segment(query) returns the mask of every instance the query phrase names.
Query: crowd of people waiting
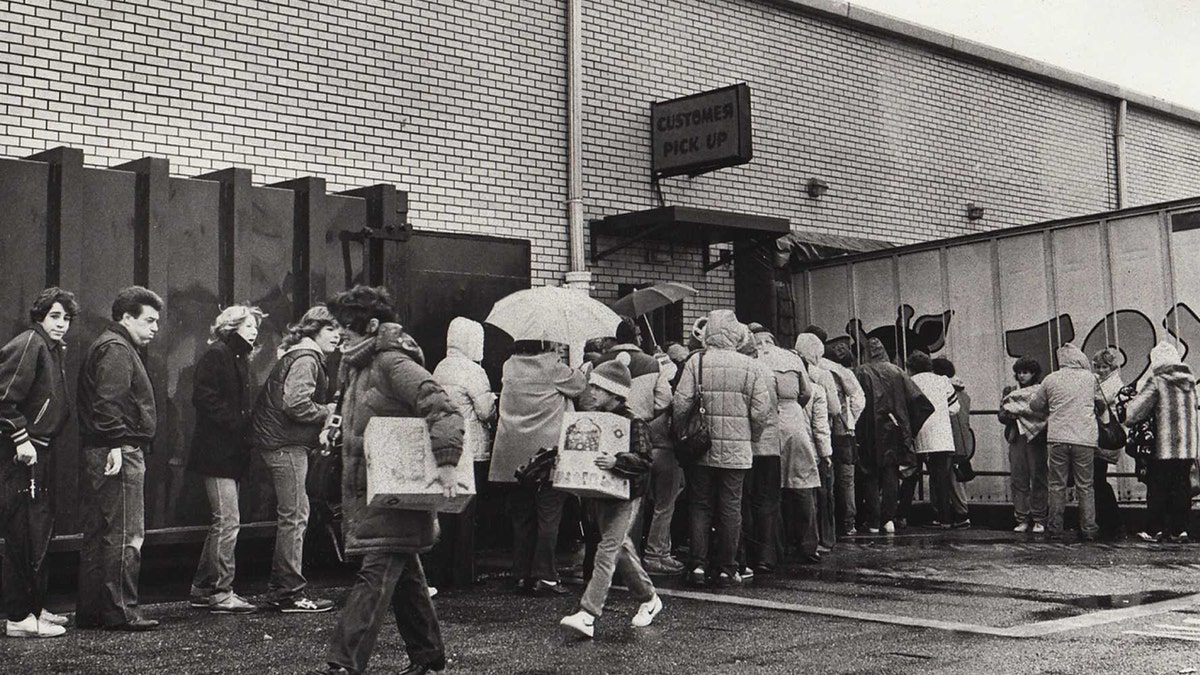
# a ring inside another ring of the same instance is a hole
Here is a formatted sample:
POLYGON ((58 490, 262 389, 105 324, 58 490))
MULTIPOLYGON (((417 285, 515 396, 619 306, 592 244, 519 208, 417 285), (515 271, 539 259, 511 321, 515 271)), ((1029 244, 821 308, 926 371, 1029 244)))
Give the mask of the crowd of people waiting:
MULTIPOLYGON (((744 324, 729 310, 714 310, 694 324, 686 344, 672 343, 653 355, 643 351, 636 322, 623 321, 614 336, 589 340, 582 368, 571 368, 555 343, 518 341, 504 366, 499 396, 482 368, 484 327, 461 316, 449 324, 446 356, 431 373, 419 344, 400 326, 386 290, 358 286, 308 310, 287 332, 267 379, 256 387, 248 368, 264 315, 257 307, 235 305, 220 311, 195 371, 193 397, 197 420, 187 467, 201 477, 213 516, 191 587, 191 606, 216 613, 331 611, 335 603, 308 594, 301 560, 311 504, 305 490, 310 454, 339 439, 343 465, 341 510, 346 554, 363 560, 332 637, 324 673, 363 672, 386 614, 393 610, 415 674, 443 669, 446 655, 420 555, 437 545, 473 562, 476 503, 457 515, 375 508, 365 502, 364 430, 375 416, 424 418, 428 426, 439 486, 448 498, 456 493, 455 467, 464 451, 474 461, 477 484, 503 492, 512 529, 512 578, 515 591, 537 596, 566 595, 556 558, 561 522, 576 498, 545 483, 517 480, 536 451, 556 445, 565 413, 574 409, 612 412, 630 419, 630 450, 596 457, 596 468, 630 479, 629 500, 588 499, 578 513, 588 547, 583 570, 591 576, 577 611, 560 621, 567 630, 591 638, 616 574, 640 602, 631 624, 646 627, 663 608, 651 576, 679 576, 692 585, 725 587, 777 572, 786 561, 818 565, 841 537, 892 533, 909 525, 923 466, 929 477, 932 526, 970 528, 964 489, 973 448, 969 397, 950 360, 912 351, 899 368, 878 338, 866 341, 858 362, 847 344, 810 325, 790 349, 760 324, 744 324), (256 452, 269 471, 276 496, 277 528, 268 592, 256 605, 234 592, 239 487, 256 452), (678 455, 675 436, 699 406, 711 441, 700 457, 678 455), (340 351, 340 373, 329 373, 327 359, 340 351), (681 506, 687 527, 671 527, 681 506)), ((84 354, 73 407, 67 395, 63 339, 80 308, 71 292, 52 287, 39 294, 30 312, 32 325, 0 350, 0 458, 0 526, 5 545, 2 584, 8 637, 51 637, 63 634, 70 619, 45 609, 46 555, 54 524, 53 450, 74 408, 80 430, 83 533, 75 627, 143 631, 160 627, 138 607, 138 577, 144 526, 144 455, 156 433, 155 389, 144 364, 145 348, 156 337, 163 299, 143 286, 122 290, 112 304, 111 323, 84 354)), ((1150 540, 1184 540, 1192 494, 1189 476, 1199 455, 1195 377, 1166 341, 1152 350, 1150 368, 1140 383, 1122 384, 1115 349, 1100 350, 1090 361, 1071 343, 1057 350, 1058 369, 1044 378, 1038 361, 1020 357, 1013 366, 1016 385, 1005 389, 999 415, 1008 444, 1016 531, 1063 536, 1068 479, 1073 479, 1083 539, 1121 535, 1115 497, 1105 475, 1113 457, 1097 449, 1097 420, 1113 414, 1130 429, 1128 447, 1148 488, 1147 527, 1138 535, 1150 540)))

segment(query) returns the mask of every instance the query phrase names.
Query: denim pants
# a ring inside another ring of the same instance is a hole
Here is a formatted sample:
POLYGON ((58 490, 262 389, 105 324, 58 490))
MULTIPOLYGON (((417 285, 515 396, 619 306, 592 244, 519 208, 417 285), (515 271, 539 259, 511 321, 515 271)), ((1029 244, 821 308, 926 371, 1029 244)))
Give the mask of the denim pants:
POLYGON ((310 512, 310 506, 305 486, 308 466, 308 449, 301 446, 286 446, 279 449, 264 451, 262 457, 271 474, 276 497, 277 519, 275 544, 271 572, 268 582, 267 598, 273 601, 287 600, 300 594, 307 584, 302 572, 303 544, 310 512))
POLYGON ((819 540, 817 523, 816 488, 797 489, 793 488, 785 488, 782 495, 786 526, 785 536, 789 544, 796 546, 801 556, 812 556, 817 553, 819 540))
POLYGON ((444 659, 444 648, 439 623, 430 597, 423 569, 417 553, 368 553, 364 557, 354 586, 348 595, 332 637, 327 656, 327 663, 345 668, 352 673, 364 673, 377 642, 382 624, 390 607, 411 664, 430 664, 444 659))
POLYGON ((540 490, 518 485, 513 487, 509 495, 508 506, 513 528, 513 553, 512 574, 515 580, 531 579, 557 582, 559 578, 556 567, 555 549, 557 544, 558 532, 568 494, 548 487, 540 490))
POLYGON ((653 462, 651 470, 649 499, 643 499, 643 512, 649 515, 650 521, 644 556, 647 560, 663 561, 671 557, 672 548, 671 525, 677 500, 684 487, 684 474, 671 448, 653 448, 653 462))
POLYGON ((731 576, 737 572, 736 555, 741 532, 741 519, 742 486, 747 470, 719 468, 697 465, 690 468, 689 478, 692 502, 691 537, 691 568, 708 567, 710 555, 710 531, 715 523, 716 533, 712 553, 713 574, 724 572, 731 576))
POLYGON ((1023 435, 1009 445, 1010 477, 1010 488, 1015 520, 1018 524, 1029 522, 1045 524, 1047 518, 1048 508, 1048 470, 1047 447, 1043 442, 1031 442, 1023 435))
POLYGON ((1147 506, 1145 531, 1152 535, 1160 532, 1168 536, 1177 536, 1188 529, 1188 522, 1192 499, 1190 495, 1189 471, 1193 460, 1187 459, 1150 459, 1147 466, 1146 482, 1147 486, 1147 506))
POLYGON ((855 528, 857 512, 855 489, 855 477, 856 467, 854 461, 854 448, 855 438, 849 435, 833 436, 833 458, 835 509, 835 522, 839 533, 846 533, 855 528))
POLYGON ((238 501, 238 482, 234 478, 205 476, 204 485, 212 514, 212 518, 192 584, 191 595, 195 598, 208 598, 215 602, 221 602, 231 597, 235 570, 235 548, 240 528, 240 517, 238 501))
POLYGON ((743 483, 742 520, 742 560, 749 567, 765 566, 774 567, 778 564, 779 552, 778 530, 781 513, 781 458, 777 456, 754 456, 752 466, 743 483))
POLYGON ((1098 531, 1095 519, 1095 510, 1093 478, 1095 448, 1076 444, 1054 443, 1048 446, 1048 465, 1049 501, 1047 531, 1053 534, 1061 534, 1063 530, 1063 522, 1066 503, 1066 489, 1068 474, 1074 475, 1076 495, 1079 507, 1079 518, 1080 528, 1085 538, 1095 537, 1098 531))
POLYGON ((585 505, 593 522, 599 531, 600 537, 595 556, 592 575, 580 602, 581 608, 596 617, 601 616, 615 574, 619 573, 634 597, 640 602, 649 601, 655 594, 653 584, 639 561, 635 547, 630 535, 630 529, 641 499, 632 500, 590 499, 585 501, 585 505))
POLYGON ((82 450, 83 465, 80 486, 83 541, 80 557, 76 623, 79 627, 114 626, 124 624, 140 618, 138 607, 138 585, 145 520, 144 499, 145 458, 141 448, 123 450, 121 471, 114 476, 104 476, 104 469, 110 449, 89 447, 82 450))
POLYGON ((0 536, 4 541, 4 554, 0 563, 0 588, 3 592, 4 611, 10 621, 21 621, 31 614, 37 616, 44 607, 49 567, 43 564, 53 534, 54 522, 54 492, 49 482, 54 475, 51 450, 36 447, 37 462, 31 467, 14 462, 15 450, 10 442, 1 442, 0 447, 0 536), (30 495, 30 476, 36 481, 35 495, 30 495))

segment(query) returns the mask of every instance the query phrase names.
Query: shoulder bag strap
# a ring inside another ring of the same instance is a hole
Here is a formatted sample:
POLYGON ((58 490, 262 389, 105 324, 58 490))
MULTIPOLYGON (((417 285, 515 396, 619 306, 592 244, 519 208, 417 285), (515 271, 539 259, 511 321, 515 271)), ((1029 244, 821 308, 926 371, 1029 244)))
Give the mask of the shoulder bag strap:
POLYGON ((697 379, 697 390, 696 394, 699 402, 698 406, 702 416, 705 412, 705 407, 703 399, 703 361, 704 353, 702 352, 698 356, 697 379))

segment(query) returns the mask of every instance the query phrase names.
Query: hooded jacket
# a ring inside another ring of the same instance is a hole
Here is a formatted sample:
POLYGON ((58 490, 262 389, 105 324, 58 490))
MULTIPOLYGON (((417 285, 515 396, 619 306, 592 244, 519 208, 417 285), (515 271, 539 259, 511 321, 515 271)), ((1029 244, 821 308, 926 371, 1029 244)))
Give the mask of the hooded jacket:
POLYGON ((1047 414, 1047 442, 1079 445, 1096 448, 1097 444, 1097 420, 1095 414, 1095 403, 1101 400, 1096 377, 1090 369, 1090 362, 1084 353, 1075 345, 1068 343, 1060 347, 1056 353, 1060 368, 1045 377, 1040 388, 1036 388, 1028 403, 1033 412, 1047 414))
POLYGON ((824 344, 816 334, 804 333, 797 337, 795 345, 796 350, 808 365, 808 373, 810 378, 825 389, 829 416, 831 420, 840 420, 843 414, 839 392, 839 388, 832 372, 820 363, 824 360, 824 344))
POLYGON ((855 373, 864 391, 866 402, 864 410, 856 425, 855 432, 858 449, 858 466, 864 473, 873 474, 883 468, 897 466, 902 458, 913 450, 913 440, 927 419, 934 411, 933 405, 906 373, 888 361, 888 356, 881 342, 874 337, 868 341, 867 362, 859 366, 855 373))
POLYGON ((121 446, 145 447, 149 445, 156 434, 157 416, 154 389, 144 364, 142 351, 135 346, 127 330, 114 321, 90 346, 80 370, 77 396, 79 423, 83 446, 110 448, 121 446))
POLYGON ((423 354, 416 342, 396 323, 383 323, 374 337, 344 351, 342 364, 343 404, 343 452, 342 505, 346 555, 425 552, 435 543, 435 513, 371 507, 366 502, 367 478, 363 436, 368 423, 374 416, 424 418, 429 431, 432 453, 438 466, 458 464, 463 448, 463 419, 444 390, 424 367, 423 354))
POLYGON ((16 336, 0 350, 0 432, 7 436, 14 446, 29 441, 44 448, 63 430, 69 418, 70 406, 66 387, 64 366, 65 344, 51 339, 40 325, 35 325, 16 336))
POLYGON ((949 378, 932 372, 922 372, 911 376, 913 380, 933 405, 934 411, 920 428, 915 440, 915 452, 919 454, 940 453, 951 453, 955 451, 953 431, 951 417, 956 416, 959 411, 957 395, 949 378))
POLYGON ((1177 351, 1168 343, 1162 342, 1151 351, 1151 377, 1126 408, 1126 421, 1130 426, 1148 418, 1153 414, 1156 418, 1153 459, 1200 459, 1200 431, 1197 426, 1197 404, 1196 381, 1189 367, 1180 361, 1177 351))
POLYGON ((444 389, 463 418, 464 430, 463 450, 471 454, 475 461, 485 461, 491 458, 491 439, 486 425, 495 419, 498 397, 492 392, 490 381, 480 363, 483 357, 484 333, 482 324, 463 317, 456 317, 449 325, 447 335, 447 355, 433 371, 433 376, 444 389))
POLYGON ((783 440, 781 465, 782 487, 789 489, 802 489, 819 488, 821 484, 819 469, 819 460, 832 455, 831 437, 824 389, 820 387, 813 387, 812 395, 800 412, 803 427, 796 433, 786 435, 783 440))
POLYGON ((554 352, 529 355, 515 354, 504 363, 502 379, 503 386, 499 401, 499 417, 489 476, 489 482, 516 483, 514 475, 517 468, 525 463, 541 448, 549 448, 558 444, 564 413, 568 411, 571 400, 579 397, 587 388, 587 378, 583 373, 562 363, 554 352))
POLYGON ((777 441, 779 454, 785 452, 793 435, 804 435, 811 446, 812 428, 804 407, 810 401, 815 388, 808 378, 803 360, 795 353, 778 347, 772 344, 765 344, 759 347, 758 361, 772 371, 777 409, 777 441))
POLYGON ((241 479, 250 463, 250 426, 253 403, 248 363, 252 346, 235 332, 225 339, 214 342, 202 356, 195 369, 192 401, 196 411, 196 422, 187 467, 200 475, 241 479))
MULTIPOLYGON (((751 467, 754 441, 759 440, 769 424, 772 412, 770 386, 754 359, 736 351, 748 331, 730 310, 714 310, 708 316, 704 338, 702 394, 712 441, 711 450, 697 461, 697 465, 731 469, 747 469, 751 467)), ((684 367, 673 400, 673 425, 677 430, 683 427, 696 394, 699 354, 690 356, 684 367)))

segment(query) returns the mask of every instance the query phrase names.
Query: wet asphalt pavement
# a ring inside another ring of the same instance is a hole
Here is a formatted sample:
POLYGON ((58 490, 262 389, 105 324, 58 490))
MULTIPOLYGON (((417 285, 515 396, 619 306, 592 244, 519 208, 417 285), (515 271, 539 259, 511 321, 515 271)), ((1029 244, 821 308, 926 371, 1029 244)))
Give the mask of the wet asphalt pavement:
MULTIPOLYGON (((637 601, 615 589, 592 642, 560 633, 557 619, 574 610, 582 585, 573 582, 570 595, 554 598, 523 597, 510 590, 502 558, 485 559, 485 582, 469 589, 443 590, 436 599, 450 658, 449 673, 1200 673, 1200 544, 1148 544, 1135 539, 1105 544, 1064 543, 988 530, 948 531, 912 527, 895 536, 860 537, 840 543, 818 566, 787 565, 776 573, 730 589, 691 589, 673 580, 658 580, 666 607, 649 629, 630 628, 637 601)), ((299 673, 320 664, 337 614, 285 615, 267 611, 245 616, 217 616, 189 608, 183 601, 192 569, 171 569, 148 559, 143 592, 147 615, 164 621, 162 630, 144 635, 71 630, 65 637, 47 640, 0 639, 0 673, 254 673, 299 673)), ((372 661, 370 673, 395 673, 408 663, 394 625, 386 625, 372 661)), ((313 592, 341 600, 354 576, 351 568, 328 566, 309 575, 313 592)), ((239 568, 239 588, 250 596, 265 589, 264 570, 251 564, 239 568)), ((69 594, 54 596, 50 609, 71 610, 69 594)))

